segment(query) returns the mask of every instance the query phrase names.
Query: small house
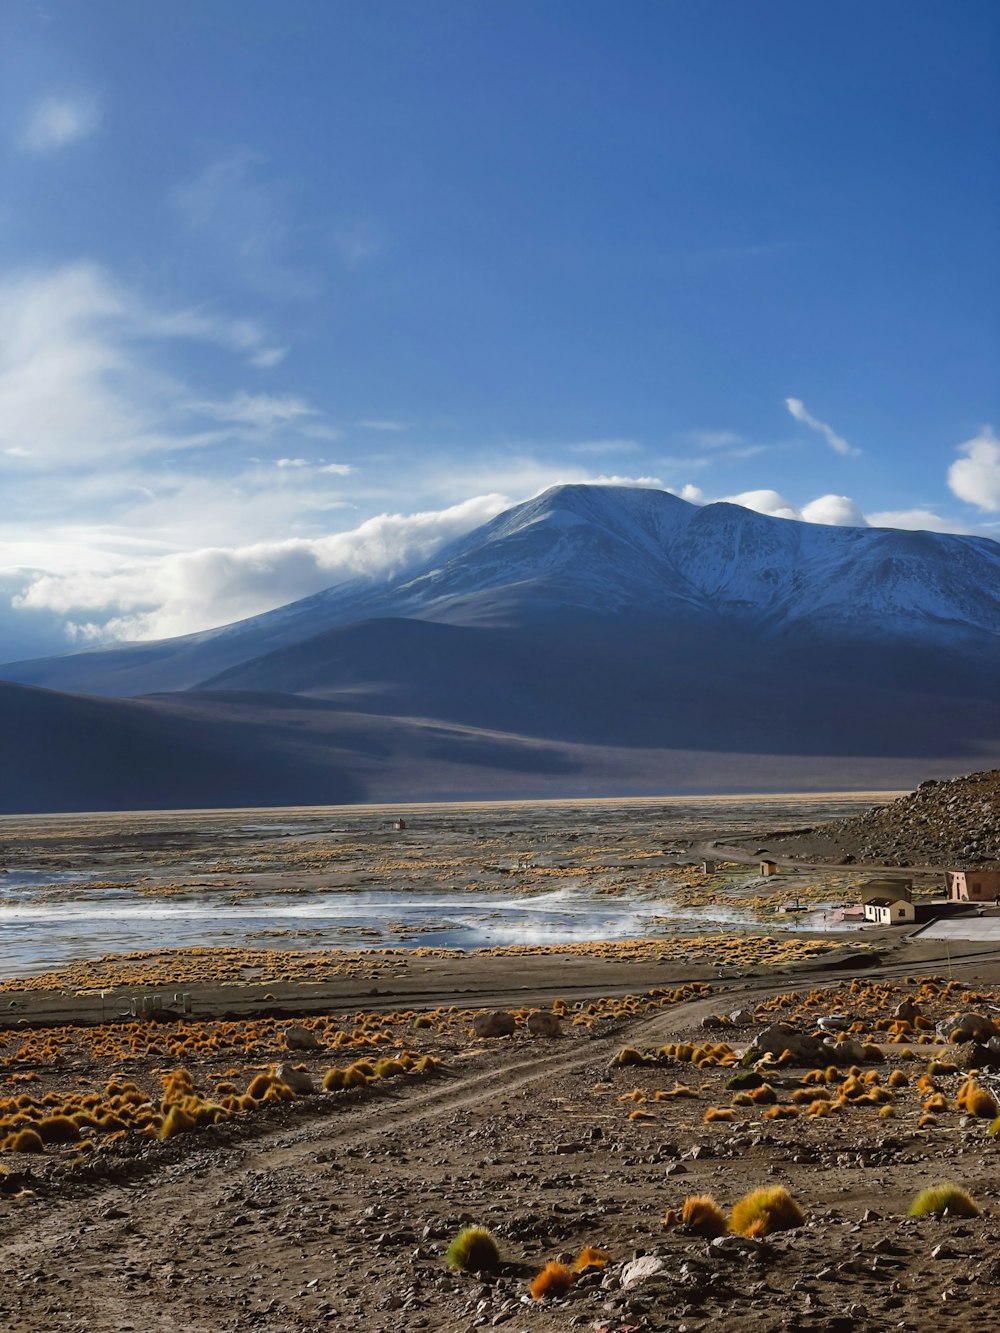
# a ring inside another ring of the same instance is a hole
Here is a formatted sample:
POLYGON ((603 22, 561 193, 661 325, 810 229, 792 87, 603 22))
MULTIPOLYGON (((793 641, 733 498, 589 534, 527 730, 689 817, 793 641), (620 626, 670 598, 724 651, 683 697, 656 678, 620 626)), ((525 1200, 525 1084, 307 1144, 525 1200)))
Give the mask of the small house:
POLYGON ((946 882, 949 900, 955 902, 997 902, 1000 898, 1000 870, 956 870, 946 872, 946 882))
POLYGON ((760 862, 760 877, 767 877, 778 874, 778 867, 777 862, 769 859, 765 859, 760 862))
POLYGON ((876 878, 865 882, 860 886, 859 891, 862 904, 866 905, 870 902, 880 899, 891 901, 901 900, 912 903, 912 890, 913 882, 911 878, 876 878))
POLYGON ((883 926, 914 924, 916 919, 916 910, 912 902, 904 898, 873 897, 866 900, 864 906, 865 921, 883 926))

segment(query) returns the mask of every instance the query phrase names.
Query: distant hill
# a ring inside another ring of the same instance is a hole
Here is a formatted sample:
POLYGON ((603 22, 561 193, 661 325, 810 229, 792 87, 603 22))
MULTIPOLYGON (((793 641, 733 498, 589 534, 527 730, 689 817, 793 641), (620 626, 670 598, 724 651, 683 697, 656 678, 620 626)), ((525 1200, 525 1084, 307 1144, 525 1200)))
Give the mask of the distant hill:
POLYGON ((131 767, 130 800, 136 806, 311 802, 475 794, 510 795, 637 790, 747 790, 751 770, 769 790, 799 784, 808 769, 818 786, 871 785, 870 774, 895 787, 1000 760, 1000 545, 985 539, 901 531, 827 527, 768 518, 733 505, 692 506, 662 491, 568 485, 511 509, 440 552, 426 565, 386 584, 356 581, 229 627, 157 643, 124 645, 0 667, 7 681, 46 690, 0 694, 0 716, 22 708, 35 721, 18 734, 43 738, 53 762, 84 762, 107 773, 107 801, 126 800, 113 773, 131 767), (434 727, 443 731, 447 759, 425 749, 434 727))

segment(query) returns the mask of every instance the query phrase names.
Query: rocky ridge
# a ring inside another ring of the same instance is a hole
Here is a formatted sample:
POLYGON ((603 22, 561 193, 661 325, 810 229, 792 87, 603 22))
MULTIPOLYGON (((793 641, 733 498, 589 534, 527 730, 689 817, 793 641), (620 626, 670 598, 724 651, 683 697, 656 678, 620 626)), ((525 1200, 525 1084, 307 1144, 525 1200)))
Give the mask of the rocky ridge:
POLYGON ((884 806, 874 807, 863 814, 818 827, 811 831, 768 843, 771 850, 814 859, 847 860, 906 866, 955 864, 1000 867, 1000 770, 988 770, 941 781, 930 779, 920 784, 914 791, 884 806))

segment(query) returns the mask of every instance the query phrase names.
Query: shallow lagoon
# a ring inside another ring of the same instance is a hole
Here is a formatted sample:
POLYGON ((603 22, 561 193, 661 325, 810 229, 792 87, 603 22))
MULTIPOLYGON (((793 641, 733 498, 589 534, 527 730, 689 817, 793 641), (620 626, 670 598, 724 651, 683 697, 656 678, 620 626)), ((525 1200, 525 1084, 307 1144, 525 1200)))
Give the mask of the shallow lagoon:
POLYGON ((0 975, 39 973, 67 962, 129 952, 205 946, 292 948, 461 948, 577 943, 740 930, 799 932, 841 928, 822 909, 843 900, 849 875, 825 876, 804 901, 809 910, 784 915, 773 909, 800 889, 776 884, 762 898, 753 885, 754 866, 734 866, 708 878, 698 868, 706 840, 762 839, 768 830, 844 816, 872 805, 873 794, 848 795, 517 803, 45 816, 0 819, 6 870, 0 872, 0 975))
MULTIPOLYGON (((263 893, 224 903, 217 895, 179 899, 138 898, 131 888, 87 890, 85 879, 54 881, 50 874, 44 882, 59 889, 39 901, 31 885, 5 889, 0 897, 0 975, 25 975, 54 968, 76 959, 97 958, 106 954, 187 947, 261 945, 277 948, 475 948, 616 940, 672 934, 679 930, 700 932, 761 927, 762 915, 737 907, 679 907, 666 897, 599 896, 584 888, 566 887, 535 895, 457 892, 347 891, 309 893, 304 899, 263 893)), ((821 913, 808 912, 794 917, 767 918, 772 928, 815 931, 824 925, 821 913)))

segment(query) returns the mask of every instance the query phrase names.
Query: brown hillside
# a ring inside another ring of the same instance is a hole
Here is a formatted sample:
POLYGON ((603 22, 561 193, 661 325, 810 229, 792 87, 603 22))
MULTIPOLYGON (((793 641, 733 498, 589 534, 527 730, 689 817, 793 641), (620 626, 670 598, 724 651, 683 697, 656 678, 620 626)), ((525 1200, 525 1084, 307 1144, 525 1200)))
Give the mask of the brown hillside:
POLYGON ((802 857, 838 861, 849 859, 877 864, 924 865, 966 864, 973 865, 1000 865, 1000 770, 990 770, 943 781, 928 780, 920 784, 915 791, 884 806, 873 808, 862 815, 827 824, 800 836, 773 840, 768 844, 771 850, 802 857))

